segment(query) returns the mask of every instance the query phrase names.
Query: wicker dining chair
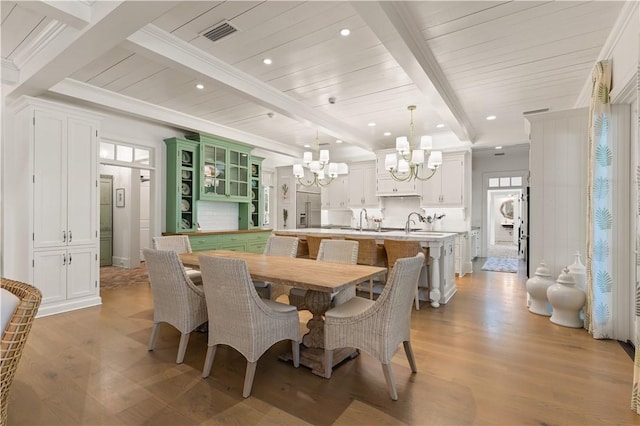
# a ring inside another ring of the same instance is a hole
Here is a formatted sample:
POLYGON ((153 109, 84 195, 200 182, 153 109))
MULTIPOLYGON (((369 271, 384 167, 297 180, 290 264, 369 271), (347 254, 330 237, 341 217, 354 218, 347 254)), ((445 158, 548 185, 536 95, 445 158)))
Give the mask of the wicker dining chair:
MULTIPOLYGON (((172 235, 170 236, 165 236, 153 237, 153 248, 157 250, 172 250, 179 254, 188 253, 192 253, 192 246, 191 248, 189 237, 185 235, 172 235)), ((184 267, 189 277, 196 285, 201 284, 202 280, 200 271, 189 267, 184 267)))
MULTIPOLYGON (((356 264, 358 259, 358 251, 359 243, 355 241, 323 239, 320 244, 316 260, 328 262, 348 264, 356 264)), ((306 289, 294 287, 289 292, 289 304, 295 306, 299 309, 305 309, 304 300, 307 291, 306 289)), ((333 303, 337 305, 343 303, 356 295, 356 290, 355 286, 351 286, 339 292, 332 294, 333 303)))
MULTIPOLYGON (((296 257, 299 241, 299 239, 295 236, 286 236, 270 235, 265 246, 263 253, 263 255, 289 257, 296 257)), ((253 282, 257 292, 261 298, 275 300, 282 294, 288 294, 291 287, 280 284, 276 284, 263 281, 258 281, 254 280, 253 282)))
MULTIPOLYGON (((0 344, 0 425, 7 425, 8 403, 8 397, 18 364, 42 299, 42 293, 37 288, 25 283, 1 278, 1 288, 16 297, 15 304, 10 304, 8 300, 4 300, 2 305, 4 309, 0 313, 7 317, 6 327, 2 332, 0 344), (7 309, 13 309, 13 314, 9 313, 7 309)), ((10 295, 4 294, 0 297, 14 298, 10 295)))
MULTIPOLYGON (((388 271, 391 271, 398 259, 408 257, 412 257, 419 253, 425 254, 425 259, 423 267, 425 268, 425 272, 428 281, 429 272, 428 267, 429 249, 424 249, 419 241, 409 240, 402 240, 384 239, 384 246, 387 256, 387 263, 388 271)), ((419 301, 419 292, 418 283, 416 283, 415 292, 415 304, 416 310, 420 310, 419 301)))
MULTIPOLYGON (((362 265, 387 267, 387 261, 386 252, 383 246, 378 244, 374 238, 368 237, 353 237, 347 236, 344 240, 355 241, 359 242, 358 257, 357 263, 362 265)), ((356 290, 361 291, 369 292, 369 299, 373 300, 373 293, 375 280, 371 278, 368 283, 361 283, 356 286, 356 290)))
POLYGON ((286 339, 291 340, 294 366, 299 367, 299 318, 296 307, 260 298, 256 292, 251 280, 247 265, 244 260, 201 255, 199 259, 203 278, 203 284, 209 315, 208 346, 202 377, 206 378, 210 374, 216 351, 217 345, 222 344, 230 346, 242 354, 247 359, 243 392, 245 398, 250 395, 258 359, 275 343, 286 339))
POLYGON ((160 250, 144 249, 143 253, 146 260, 153 299, 153 324, 148 351, 154 350, 161 322, 168 323, 180 331, 181 335, 176 361, 177 365, 183 362, 189 339, 190 333, 208 320, 206 303, 202 287, 194 284, 187 274, 177 252, 170 250, 160 250))
POLYGON ((308 248, 308 255, 310 259, 316 260, 317 258, 321 241, 332 238, 330 237, 319 235, 306 235, 305 237, 308 248))
POLYGON ((333 350, 344 347, 353 347, 363 350, 380 361, 390 397, 396 401, 398 397, 391 367, 391 359, 402 341, 412 373, 417 373, 417 368, 410 341, 411 328, 410 323, 413 292, 412 287, 417 285, 421 269, 424 264, 424 253, 418 253, 415 257, 399 259, 391 271, 389 279, 380 296, 374 301, 365 298, 355 297, 340 305, 325 312, 324 339, 325 350, 324 359, 325 377, 330 379, 332 372, 333 350))

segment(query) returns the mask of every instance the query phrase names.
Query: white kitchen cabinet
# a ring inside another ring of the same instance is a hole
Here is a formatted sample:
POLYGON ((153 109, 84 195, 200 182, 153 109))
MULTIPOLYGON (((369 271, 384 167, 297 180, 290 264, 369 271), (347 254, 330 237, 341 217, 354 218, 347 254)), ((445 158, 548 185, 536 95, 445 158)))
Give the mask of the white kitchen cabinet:
POLYGON ((386 169, 385 171, 385 158, 387 154, 395 153, 395 150, 381 150, 376 152, 377 156, 376 168, 377 180, 377 196, 416 196, 420 195, 418 186, 416 180, 404 181, 396 181, 386 169))
POLYGON ((376 166, 374 161, 363 163, 354 163, 350 165, 349 175, 348 196, 348 206, 357 208, 374 207, 378 207, 378 198, 376 194, 376 166))
POLYGON ((11 137, 6 138, 4 180, 13 184, 7 186, 3 202, 12 206, 3 218, 4 231, 3 256, 4 276, 34 285, 43 291, 43 300, 37 316, 47 315, 100 304, 98 281, 98 160, 97 156, 100 116, 75 107, 30 97, 24 97, 9 106, 12 120, 11 137))
POLYGON ((480 230, 478 229, 474 229, 470 232, 470 236, 471 242, 470 240, 471 254, 471 259, 474 259, 480 256, 481 252, 481 241, 480 230))
POLYGON ((445 152, 443 155, 443 162, 435 174, 429 180, 421 182, 421 207, 464 207, 464 189, 465 167, 465 152, 445 152))
POLYGON ((349 176, 337 176, 329 185, 322 188, 321 191, 321 201, 322 209, 337 210, 344 210, 348 209, 349 187, 349 176))

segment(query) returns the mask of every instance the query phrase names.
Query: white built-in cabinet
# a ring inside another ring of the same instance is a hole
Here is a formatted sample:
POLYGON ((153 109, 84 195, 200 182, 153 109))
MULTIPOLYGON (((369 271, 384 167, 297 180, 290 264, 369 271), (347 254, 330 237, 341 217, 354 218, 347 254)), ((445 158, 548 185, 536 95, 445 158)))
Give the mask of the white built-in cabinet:
POLYGON ((378 198, 376 194, 376 165, 374 161, 369 162, 351 163, 349 171, 348 200, 349 207, 361 208, 368 207, 378 207, 378 198))
POLYGON ((335 210, 344 210, 348 209, 349 203, 349 175, 345 176, 339 176, 333 180, 330 184, 321 188, 321 201, 322 209, 335 210))
POLYGON ((10 137, 6 138, 4 166, 4 202, 12 206, 12 211, 3 218, 5 233, 3 256, 4 276, 29 283, 40 289, 43 295, 39 316, 100 304, 98 280, 98 162, 97 151, 100 116, 72 107, 36 98, 23 97, 10 107, 13 123, 10 137))
POLYGON ((421 191, 421 207, 464 207, 465 152, 443 152, 443 162, 434 175, 429 180, 422 182, 421 191))
POLYGON ((393 153, 397 152, 393 149, 376 151, 377 158, 376 162, 377 180, 377 196, 419 196, 419 186, 415 180, 405 181, 396 181, 385 168, 385 158, 387 154, 393 153))

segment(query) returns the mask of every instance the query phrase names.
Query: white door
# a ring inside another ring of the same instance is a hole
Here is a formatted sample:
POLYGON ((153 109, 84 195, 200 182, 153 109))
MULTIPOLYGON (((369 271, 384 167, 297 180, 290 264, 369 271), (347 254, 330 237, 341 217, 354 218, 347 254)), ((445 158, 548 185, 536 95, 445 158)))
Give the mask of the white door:
POLYGON ((43 297, 42 304, 53 302, 62 301, 66 299, 67 253, 65 249, 61 250, 39 251, 34 252, 34 266, 33 282, 34 286, 41 290, 43 297))
MULTIPOLYGON (((440 174, 441 187, 440 190, 440 201, 439 205, 445 207, 457 207, 462 206, 462 193, 464 170, 462 161, 459 157, 451 158, 446 157, 443 159, 442 170, 437 170, 436 175, 440 174)), ((436 177, 435 174, 432 179, 436 177)))
POLYGON ((67 145, 66 117, 62 114, 54 112, 35 110, 34 140, 34 231, 33 240, 34 248, 40 248, 55 247, 66 244, 67 240, 67 145))
POLYGON ((143 249, 152 247, 151 241, 150 226, 150 171, 145 170, 141 171, 140 196, 140 256, 141 260, 145 260, 142 253, 143 249))
POLYGON ((69 117, 68 123, 67 138, 67 220, 68 244, 73 246, 93 244, 97 241, 97 177, 96 170, 97 166, 95 152, 97 142, 96 130, 92 123, 69 117))
POLYGON ((89 296, 95 294, 97 285, 96 278, 94 274, 97 257, 96 251, 91 247, 79 248, 69 249, 67 255, 67 299, 89 296))

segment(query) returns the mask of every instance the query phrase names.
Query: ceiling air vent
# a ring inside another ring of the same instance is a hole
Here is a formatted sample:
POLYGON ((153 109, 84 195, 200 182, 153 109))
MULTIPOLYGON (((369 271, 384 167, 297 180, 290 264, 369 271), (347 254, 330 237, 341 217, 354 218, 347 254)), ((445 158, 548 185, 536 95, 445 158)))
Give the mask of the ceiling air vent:
POLYGON ((524 116, 528 115, 541 113, 550 111, 549 110, 549 108, 542 108, 544 109, 539 109, 535 110, 525 111, 522 113, 524 116))
POLYGON ((503 156, 506 154, 503 152, 499 153, 494 153, 494 156, 503 156))
POLYGON ((212 41, 212 42, 216 42, 238 31, 230 22, 225 20, 217 24, 211 29, 204 33, 203 36, 212 41))

